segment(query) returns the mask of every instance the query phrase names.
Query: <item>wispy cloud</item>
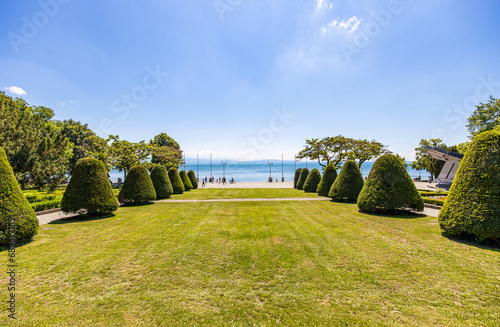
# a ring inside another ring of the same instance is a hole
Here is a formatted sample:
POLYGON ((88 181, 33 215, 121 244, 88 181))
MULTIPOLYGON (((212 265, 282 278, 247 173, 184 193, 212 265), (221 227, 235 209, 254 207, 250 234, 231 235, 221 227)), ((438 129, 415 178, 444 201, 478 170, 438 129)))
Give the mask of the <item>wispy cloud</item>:
POLYGON ((329 23, 321 28, 320 30, 322 34, 325 34, 334 29, 338 29, 348 33, 351 34, 355 32, 359 26, 362 20, 363 19, 359 19, 357 16, 353 16, 347 20, 341 20, 338 18, 329 23))
POLYGON ((80 101, 78 100, 69 100, 65 101, 59 101, 59 102, 62 106, 73 105, 80 104, 80 101))
POLYGON ((27 94, 26 91, 19 87, 15 86, 8 86, 10 87, 5 87, 5 91, 6 90, 10 93, 19 96, 25 95, 27 94))
POLYGON ((328 1, 324 0, 316 0, 317 2, 316 9, 320 10, 325 9, 331 9, 333 8, 333 4, 332 3, 328 3, 328 1))

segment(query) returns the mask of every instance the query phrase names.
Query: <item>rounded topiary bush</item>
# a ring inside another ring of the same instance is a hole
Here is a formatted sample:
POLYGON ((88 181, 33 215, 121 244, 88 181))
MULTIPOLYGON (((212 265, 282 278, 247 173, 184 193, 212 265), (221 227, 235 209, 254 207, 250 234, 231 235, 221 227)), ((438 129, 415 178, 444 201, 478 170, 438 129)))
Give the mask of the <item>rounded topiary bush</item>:
POLYGON ((152 182, 156 193, 156 198, 159 199, 169 198, 173 192, 173 190, 167 171, 165 167, 160 165, 157 165, 152 168, 150 176, 152 182))
POLYGON ((103 163, 99 160, 92 158, 81 158, 75 165, 72 176, 63 196, 61 203, 61 210, 66 213, 75 213, 81 210, 86 214, 90 216, 108 214, 118 209, 118 201, 114 194, 107 175, 107 171, 103 163))
POLYGON ((303 187, 307 178, 309 174, 309 172, 308 168, 303 168, 300 173, 299 178, 297 182, 297 187, 295 187, 299 190, 303 190, 303 187))
POLYGON ((192 185, 193 190, 198 188, 198 182, 195 174, 193 170, 189 170, 187 174, 192 185))
POLYGON ((330 190, 332 185, 336 179, 337 177, 337 172, 335 168, 332 164, 328 164, 325 168, 323 174, 323 175, 319 184, 317 190, 318 195, 324 196, 328 196, 330 190))
POLYGON ((148 173, 146 168, 141 165, 137 165, 132 167, 128 173, 126 178, 123 184, 118 196, 118 200, 121 204, 126 205, 136 205, 143 204, 156 199, 156 192, 154 186, 148 173))
POLYGON ((335 181, 332 185, 328 195, 330 197, 335 201, 356 202, 358 196, 362 189, 364 184, 364 180, 360 170, 358 166, 355 161, 349 160, 344 164, 340 173, 335 181))
POLYGON ((4 150, 0 146, 0 244, 4 245, 9 243, 13 235, 17 241, 23 240, 24 241, 31 240, 33 236, 37 234, 38 230, 39 222, 31 206, 24 195, 18 184, 11 167, 8 161, 4 150))
POLYGON ((483 132, 475 137, 468 150, 461 161, 446 200, 440 212, 438 220, 441 228, 445 235, 454 236, 473 236, 479 241, 491 239, 500 240, 500 133, 495 131, 483 132))
POLYGON ((172 185, 174 194, 182 194, 185 190, 185 188, 178 171, 176 168, 170 168, 168 171, 168 175, 172 185))
POLYGON ((321 174, 318 169, 315 168, 310 171, 303 186, 304 191, 307 192, 316 192, 316 191, 321 180, 321 174))
POLYGON ((193 186, 187 174, 184 170, 181 170, 179 173, 180 176, 185 189, 185 191, 190 191, 193 187, 193 186))
POLYGON ((300 175, 302 169, 301 168, 297 168, 299 169, 296 169, 294 177, 294 188, 297 188, 297 185, 300 175))
POLYGON ((423 211, 423 201, 416 187, 403 164, 395 155, 389 154, 385 154, 376 160, 360 193, 357 200, 358 208, 363 211, 370 212, 390 211, 412 209, 418 211, 423 211))

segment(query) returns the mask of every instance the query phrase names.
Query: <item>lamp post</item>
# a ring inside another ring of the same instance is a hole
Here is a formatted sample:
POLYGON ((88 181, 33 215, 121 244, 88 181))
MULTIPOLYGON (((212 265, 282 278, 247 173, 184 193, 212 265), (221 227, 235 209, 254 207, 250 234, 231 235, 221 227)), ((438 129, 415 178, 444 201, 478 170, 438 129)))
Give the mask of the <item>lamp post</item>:
POLYGON ((223 167, 223 180, 225 177, 225 167, 227 164, 227 162, 221 162, 221 164, 223 167))
POLYGON ((282 182, 284 182, 284 164, 283 153, 282 156, 282 182))
POLYGON ((210 154, 210 182, 213 182, 212 177, 212 154, 210 154))
POLYGON ((273 162, 268 162, 268 164, 270 167, 270 171, 269 182, 272 182, 271 168, 273 164, 273 162))

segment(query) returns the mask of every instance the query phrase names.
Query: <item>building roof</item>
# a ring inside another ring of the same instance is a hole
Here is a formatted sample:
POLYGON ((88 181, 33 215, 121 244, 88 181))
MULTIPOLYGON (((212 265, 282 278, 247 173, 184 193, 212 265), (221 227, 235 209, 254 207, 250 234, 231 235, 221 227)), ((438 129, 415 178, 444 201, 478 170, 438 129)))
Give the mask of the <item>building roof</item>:
POLYGON ((463 157, 463 154, 458 153, 445 150, 434 147, 426 146, 424 149, 432 158, 443 161, 450 161, 459 163, 463 157))

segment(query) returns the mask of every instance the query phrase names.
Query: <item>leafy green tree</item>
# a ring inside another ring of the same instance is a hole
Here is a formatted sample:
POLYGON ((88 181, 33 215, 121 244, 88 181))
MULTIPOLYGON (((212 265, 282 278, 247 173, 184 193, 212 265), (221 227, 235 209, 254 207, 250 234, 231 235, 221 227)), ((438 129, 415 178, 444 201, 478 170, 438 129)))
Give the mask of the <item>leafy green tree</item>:
POLYGON ((61 203, 61 208, 63 212, 70 213, 75 213, 84 210, 85 214, 89 216, 104 215, 118 210, 118 201, 114 194, 107 176, 107 170, 102 162, 93 158, 82 158, 77 163, 74 168, 73 174, 63 196, 61 203))
POLYGON ((110 135, 110 139, 112 142, 109 148, 109 151, 113 166, 120 171, 124 171, 124 179, 126 179, 128 171, 134 166, 144 163, 146 159, 150 157, 151 151, 151 146, 147 144, 143 141, 137 143, 133 143, 126 140, 120 140, 118 136, 110 135))
POLYGON ((8 161, 4 150, 0 146, 0 244, 4 245, 9 243, 12 231, 17 240, 30 240, 38 231, 39 222, 32 208, 20 188, 16 180, 12 169, 8 161), (11 229, 11 222, 13 218, 15 229, 11 229))
POLYGON ((155 165, 152 169, 150 176, 154 186, 157 195, 157 199, 161 199, 168 198, 173 194, 173 189, 169 178, 168 173, 165 167, 160 165, 155 165))
POLYGON ((335 168, 332 164, 330 164, 325 167, 321 180, 318 186, 317 191, 318 195, 324 196, 328 196, 331 187, 337 177, 337 172, 335 168))
POLYGON ((193 187, 193 186, 187 174, 184 170, 181 170, 179 173, 180 176, 185 189, 185 191, 190 191, 193 187))
POLYGON ((187 174, 190 180, 194 190, 198 188, 198 182, 195 174, 193 170, 189 170, 187 174))
POLYGON ((500 131, 494 130, 479 134, 475 138, 461 161, 446 201, 440 212, 438 219, 441 228, 446 235, 462 237, 472 235, 479 241, 490 239, 500 240, 500 131))
POLYGON ((476 106, 476 110, 474 112, 468 119, 468 123, 466 126, 470 133, 469 138, 472 139, 481 133, 487 131, 493 130, 496 126, 500 125, 500 99, 497 99, 490 95, 489 101, 485 103, 481 103, 476 106))
POLYGON ((182 152, 180 146, 173 138, 169 136, 165 133, 161 133, 157 135, 149 142, 153 149, 151 160, 152 163, 157 163, 166 166, 168 170, 173 167, 178 168, 183 163, 183 159, 182 152))
POLYGON ((297 188, 297 185, 300 175, 302 169, 301 168, 297 168, 299 169, 296 169, 294 177, 294 188, 297 188))
POLYGON ((333 137, 325 137, 321 140, 317 139, 306 140, 306 144, 303 150, 301 150, 297 156, 297 158, 309 158, 313 160, 317 160, 321 166, 326 166, 331 163, 335 168, 339 168, 342 161, 349 157, 352 146, 352 140, 341 135, 333 137), (322 163, 326 161, 326 164, 322 163))
POLYGON ((308 168, 303 168, 301 171, 297 184, 297 189, 299 190, 303 190, 303 187, 307 178, 309 174, 309 172, 308 168))
POLYGON ((316 191, 321 180, 321 174, 318 169, 314 168, 310 172, 304 183, 303 188, 305 192, 316 192, 316 191))
POLYGON ((361 165, 365 162, 376 158, 384 154, 389 152, 383 144, 374 140, 369 141, 365 139, 363 140, 351 140, 351 148, 349 152, 349 158, 353 160, 358 160, 358 167, 361 168, 361 165))
POLYGON ((332 198, 335 202, 336 201, 356 202, 359 194, 362 189, 364 184, 364 180, 359 167, 354 161, 350 160, 344 164, 342 169, 340 173, 335 181, 332 185, 329 191, 328 196, 332 198))
POLYGON ((179 174, 178 170, 175 168, 170 168, 168 171, 168 175, 171 182, 173 188, 174 194, 180 194, 184 193, 185 189, 184 185, 179 174))
POLYGON ((415 185, 411 179, 406 169, 398 158, 391 154, 385 154, 376 160, 360 193, 357 200, 358 209, 368 212, 390 211, 412 209, 418 211, 423 211, 424 206, 423 201, 415 185))
POLYGON ((437 177, 442 169, 445 162, 434 158, 430 157, 425 150, 427 146, 435 147, 446 151, 447 147, 441 139, 429 139, 431 140, 422 139, 419 144, 418 148, 415 148, 416 156, 416 160, 411 165, 412 168, 418 170, 426 170, 430 173, 432 178, 437 177))
POLYGON ((118 201, 124 205, 140 205, 156 199, 157 195, 152 181, 145 167, 141 165, 136 165, 129 169, 129 173, 123 184, 118 196, 118 201))

